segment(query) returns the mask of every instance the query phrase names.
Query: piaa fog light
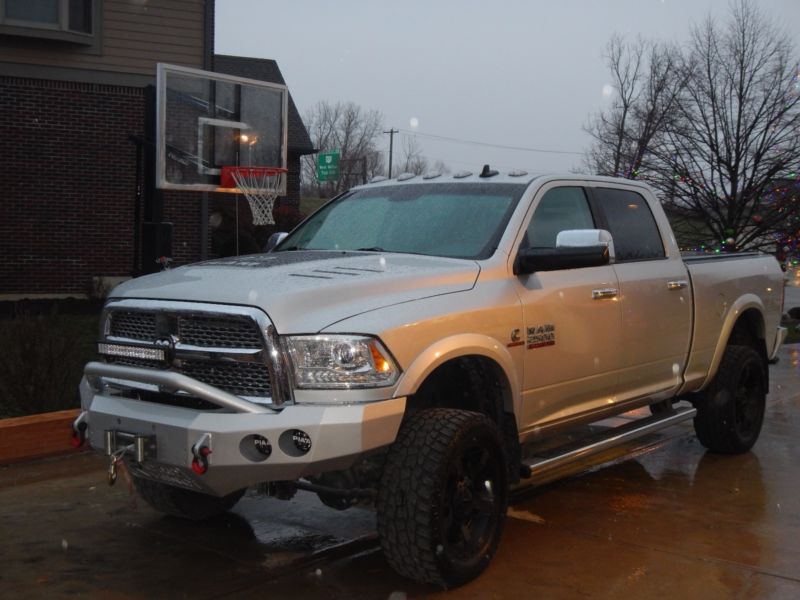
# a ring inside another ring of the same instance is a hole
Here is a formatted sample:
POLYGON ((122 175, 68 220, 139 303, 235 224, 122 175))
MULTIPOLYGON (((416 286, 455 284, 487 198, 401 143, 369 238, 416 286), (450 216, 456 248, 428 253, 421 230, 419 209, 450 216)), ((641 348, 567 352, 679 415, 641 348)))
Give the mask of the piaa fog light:
POLYGON ((310 436, 305 432, 301 430, 296 429, 291 431, 291 438, 293 443, 297 450, 304 454, 311 450, 312 442, 310 436))

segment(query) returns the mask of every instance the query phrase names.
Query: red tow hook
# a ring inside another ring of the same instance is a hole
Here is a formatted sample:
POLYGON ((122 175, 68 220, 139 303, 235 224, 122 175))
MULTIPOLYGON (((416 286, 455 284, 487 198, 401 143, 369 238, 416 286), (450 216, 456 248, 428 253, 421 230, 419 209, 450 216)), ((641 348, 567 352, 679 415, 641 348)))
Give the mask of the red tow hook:
POLYGON ((86 434, 88 427, 88 425, 85 420, 85 412, 80 415, 71 426, 72 432, 70 443, 73 448, 80 448, 86 443, 86 434))
POLYGON ((202 446, 194 453, 195 456, 191 464, 192 470, 199 475, 205 474, 209 467, 208 456, 212 454, 212 450, 206 446, 202 446))

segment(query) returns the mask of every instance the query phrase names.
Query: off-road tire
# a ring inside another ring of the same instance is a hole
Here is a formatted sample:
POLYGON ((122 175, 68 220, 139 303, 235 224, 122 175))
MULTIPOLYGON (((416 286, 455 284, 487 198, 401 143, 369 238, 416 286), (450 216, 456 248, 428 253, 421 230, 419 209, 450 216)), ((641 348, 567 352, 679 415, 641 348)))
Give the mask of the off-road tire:
POLYGON ((722 453, 742 453, 750 450, 758 438, 764 417, 767 389, 766 365, 757 351, 749 346, 729 345, 725 351, 715 378, 696 403, 697 413, 694 419, 694 428, 700 442, 709 450, 722 453))
POLYGON ((486 568, 495 552, 502 532, 508 500, 507 463, 500 436, 494 423, 483 414, 453 409, 429 409, 415 414, 403 424, 387 458, 377 499, 377 526, 383 552, 391 566, 402 575, 421 582, 431 583, 448 588, 460 585, 476 577, 486 568))
POLYGON ((241 498, 245 492, 244 488, 223 497, 218 497, 181 488, 154 481, 146 478, 132 475, 134 485, 141 498, 157 511, 180 518, 198 521, 210 518, 224 513, 231 509, 241 498))

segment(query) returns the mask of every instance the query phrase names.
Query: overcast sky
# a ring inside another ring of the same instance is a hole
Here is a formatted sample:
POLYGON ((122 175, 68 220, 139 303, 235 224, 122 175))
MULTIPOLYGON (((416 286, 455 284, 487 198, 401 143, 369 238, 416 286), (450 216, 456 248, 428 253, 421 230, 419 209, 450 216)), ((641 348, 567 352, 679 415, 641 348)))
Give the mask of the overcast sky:
MULTIPOLYGON (((446 0, 293 0, 216 0, 216 53, 276 59, 301 114, 319 101, 351 101, 384 114, 386 127, 402 130, 395 138, 395 152, 402 148, 402 136, 415 135, 427 158, 444 161, 452 170, 477 169, 486 162, 502 170, 565 171, 578 166, 590 139, 581 129, 589 116, 610 102, 603 88, 610 80, 601 55, 612 33, 685 42, 690 25, 710 15, 723 20, 728 12, 728 0, 446 0), (472 142, 560 152, 539 152, 496 148, 472 143, 450 142, 428 136, 439 136, 472 142)), ((755 3, 800 40, 800 0, 759 0, 755 3)), ((388 152, 388 134, 381 145, 388 152)))

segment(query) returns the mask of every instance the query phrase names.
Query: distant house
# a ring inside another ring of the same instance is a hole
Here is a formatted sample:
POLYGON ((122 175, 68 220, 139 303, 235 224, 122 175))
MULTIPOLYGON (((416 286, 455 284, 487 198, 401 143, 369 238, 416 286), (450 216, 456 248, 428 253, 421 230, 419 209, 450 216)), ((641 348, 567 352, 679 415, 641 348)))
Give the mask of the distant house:
MULTIPOLYGON (((144 3, 121 0, 1 0, 0 9, 0 215, 0 299, 90 295, 120 279, 156 269, 154 258, 164 250, 158 247, 152 232, 162 223, 171 223, 171 254, 176 264, 194 262, 214 253, 208 222, 212 206, 230 201, 231 195, 172 191, 154 192, 147 166, 152 147, 147 125, 153 118, 156 65, 160 62, 208 70, 216 70, 269 81, 284 81, 275 62, 214 55, 214 0, 148 0, 144 3)), ((293 103, 290 108, 288 199, 283 204, 297 203, 299 196, 299 156, 314 150, 293 103)))

